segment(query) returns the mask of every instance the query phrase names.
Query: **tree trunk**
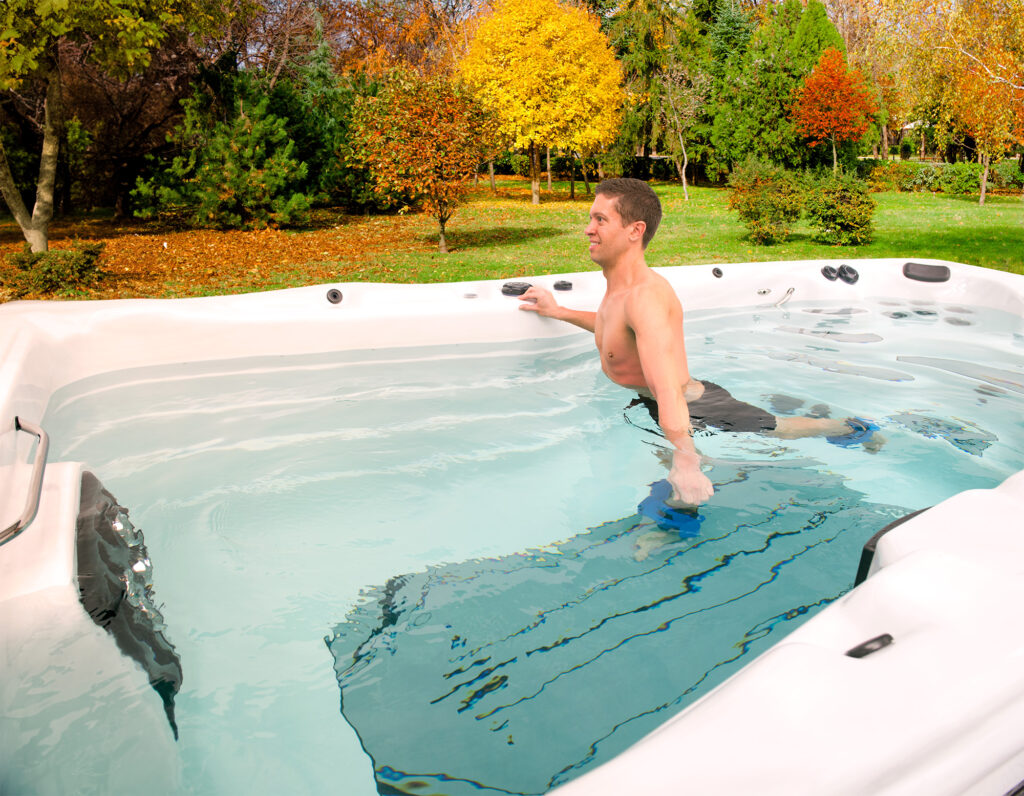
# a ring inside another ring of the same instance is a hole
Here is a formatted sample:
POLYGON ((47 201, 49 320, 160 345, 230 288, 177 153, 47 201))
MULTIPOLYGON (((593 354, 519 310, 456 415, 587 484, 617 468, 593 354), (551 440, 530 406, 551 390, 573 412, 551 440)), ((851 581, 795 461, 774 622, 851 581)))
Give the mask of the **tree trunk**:
POLYGON ((540 179, 539 175, 540 167, 538 146, 532 141, 529 148, 530 156, 531 190, 531 199, 533 205, 540 205, 540 179))
POLYGON ((983 172, 981 177, 980 192, 979 205, 983 205, 985 202, 987 183, 987 179, 989 171, 990 161, 990 155, 987 151, 983 156, 983 172))
POLYGON ((676 166, 679 168, 680 177, 684 191, 684 197, 685 201, 689 201, 688 188, 685 172, 688 164, 688 157, 683 137, 681 133, 677 133, 682 153, 682 162, 681 167, 676 166))
POLYGON ((59 148, 63 125, 63 112, 59 71, 54 63, 47 72, 47 92, 44 110, 43 143, 38 175, 34 208, 30 216, 15 183, 4 148, 0 141, 0 192, 34 253, 48 251, 48 226, 53 217, 54 193, 59 148))
POLYGON ((887 126, 883 124, 881 128, 882 150, 882 157, 887 160, 889 159, 889 143, 888 130, 887 126))
POLYGON ((490 182, 490 186, 492 193, 496 193, 496 187, 494 165, 494 160, 490 159, 488 162, 488 167, 490 182))
POLYGON ((445 231, 446 229, 446 220, 442 217, 438 217, 439 229, 439 252, 446 254, 448 253, 445 231))
POLYGON ((546 157, 547 179, 547 189, 549 193, 552 191, 551 156, 551 149, 549 145, 546 149, 546 157))
POLYGON ((833 174, 836 175, 838 167, 836 144, 834 135, 831 140, 832 147, 833 161, 833 174))
POLYGON ((570 149, 570 156, 569 160, 570 168, 570 200, 575 199, 575 167, 576 153, 570 149))

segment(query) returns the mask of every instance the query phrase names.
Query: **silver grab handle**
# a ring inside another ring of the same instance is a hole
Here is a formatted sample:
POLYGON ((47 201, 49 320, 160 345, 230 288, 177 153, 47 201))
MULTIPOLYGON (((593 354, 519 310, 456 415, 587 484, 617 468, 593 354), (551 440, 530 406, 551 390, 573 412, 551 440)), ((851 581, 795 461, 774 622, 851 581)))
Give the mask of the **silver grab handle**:
POLYGON ((795 291, 795 287, 790 287, 782 298, 773 305, 773 307, 777 308, 781 306, 787 302, 792 296, 795 291))
POLYGON ((38 510, 49 443, 48 435, 42 428, 34 424, 15 417, 15 431, 23 430, 37 437, 39 441, 36 452, 26 505, 21 517, 12 525, 0 532, 0 545, 4 544, 17 536, 27 526, 33 521, 38 510))

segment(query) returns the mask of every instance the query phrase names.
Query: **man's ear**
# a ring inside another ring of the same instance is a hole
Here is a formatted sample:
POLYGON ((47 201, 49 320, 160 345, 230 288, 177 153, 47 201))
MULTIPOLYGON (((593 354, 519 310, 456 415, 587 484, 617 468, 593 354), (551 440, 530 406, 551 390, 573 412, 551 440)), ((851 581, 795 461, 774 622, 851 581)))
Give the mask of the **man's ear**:
POLYGON ((630 226, 630 240, 642 240, 646 230, 646 222, 639 220, 634 222, 630 226))

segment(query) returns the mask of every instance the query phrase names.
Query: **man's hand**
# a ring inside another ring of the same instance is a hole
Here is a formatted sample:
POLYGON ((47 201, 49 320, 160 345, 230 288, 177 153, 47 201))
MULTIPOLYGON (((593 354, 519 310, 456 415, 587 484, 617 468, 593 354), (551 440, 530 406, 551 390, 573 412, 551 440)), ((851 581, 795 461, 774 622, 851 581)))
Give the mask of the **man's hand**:
POLYGON ((523 310, 536 312, 540 315, 546 317, 556 317, 558 313, 562 309, 548 290, 533 285, 524 293, 518 297, 522 303, 518 307, 523 310))
POLYGON ((596 312, 570 309, 559 305, 550 292, 543 288, 534 286, 518 297, 521 302, 518 309, 535 312, 539 315, 570 323, 592 333, 594 332, 596 320, 596 312))
POLYGON ((711 498, 714 492, 714 487, 710 480, 700 469, 700 457, 694 453, 677 449, 673 456, 673 462, 668 476, 668 480, 673 492, 668 504, 676 508, 687 507, 695 507, 711 498))

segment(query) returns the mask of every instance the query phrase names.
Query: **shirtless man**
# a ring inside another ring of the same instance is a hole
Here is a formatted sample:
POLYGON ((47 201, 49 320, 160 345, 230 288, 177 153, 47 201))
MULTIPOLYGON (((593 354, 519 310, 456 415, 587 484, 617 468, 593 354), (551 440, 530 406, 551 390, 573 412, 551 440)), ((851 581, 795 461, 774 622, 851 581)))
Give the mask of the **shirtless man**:
POLYGON ((668 478, 675 502, 695 506, 711 498, 714 486, 700 468, 701 459, 694 445, 691 417, 708 420, 708 424, 733 430, 761 432, 788 439, 819 435, 846 436, 861 430, 851 421, 804 417, 778 417, 735 399, 719 386, 694 380, 688 369, 683 332, 683 314, 680 301, 666 279, 646 266, 644 250, 656 232, 662 213, 659 199, 645 182, 633 179, 610 179, 598 184, 585 233, 589 241, 589 256, 602 270, 607 282, 606 292, 596 313, 565 308, 544 288, 532 287, 522 295, 520 309, 568 322, 593 333, 604 373, 615 383, 637 392, 646 402, 674 450, 668 478), (706 391, 714 406, 699 407, 706 391), (716 421, 716 416, 732 414, 732 420, 716 421))

